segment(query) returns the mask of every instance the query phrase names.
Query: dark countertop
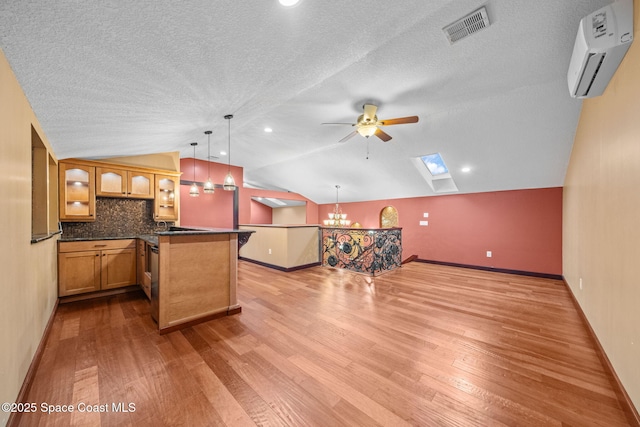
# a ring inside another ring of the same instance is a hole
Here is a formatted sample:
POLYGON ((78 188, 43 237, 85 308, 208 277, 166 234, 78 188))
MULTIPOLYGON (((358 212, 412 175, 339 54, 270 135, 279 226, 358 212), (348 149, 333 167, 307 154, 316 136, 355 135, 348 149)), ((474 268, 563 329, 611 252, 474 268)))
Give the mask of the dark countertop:
POLYGON ((324 230, 343 230, 366 231, 379 231, 398 230, 402 230, 402 227, 396 227, 378 228, 356 227, 343 227, 321 226, 320 228, 324 230))
POLYGON ((32 235, 31 244, 38 243, 42 241, 47 240, 57 235, 63 234, 62 233, 62 231, 57 231, 51 233, 36 235, 32 235))
POLYGON ((244 234, 253 233, 256 231, 247 230, 227 229, 217 228, 171 227, 169 230, 156 232, 155 234, 131 235, 107 236, 80 237, 72 238, 65 237, 64 235, 58 240, 62 242, 79 241, 112 240, 133 239, 139 238, 154 245, 158 245, 158 236, 192 235, 221 234, 235 234, 233 233, 244 234))
POLYGON ((159 245, 158 244, 158 239, 157 235, 139 235, 138 238, 145 241, 146 242, 155 246, 159 245))
POLYGON ((167 231, 155 232, 159 236, 189 235, 218 234, 234 234, 236 233, 241 234, 252 233, 256 231, 235 229, 213 228, 180 227, 173 226, 167 231))
MULTIPOLYGON (((317 228, 322 227, 318 224, 239 224, 239 227, 257 227, 278 228, 317 228)), ((245 231, 247 230, 242 230, 245 231)))

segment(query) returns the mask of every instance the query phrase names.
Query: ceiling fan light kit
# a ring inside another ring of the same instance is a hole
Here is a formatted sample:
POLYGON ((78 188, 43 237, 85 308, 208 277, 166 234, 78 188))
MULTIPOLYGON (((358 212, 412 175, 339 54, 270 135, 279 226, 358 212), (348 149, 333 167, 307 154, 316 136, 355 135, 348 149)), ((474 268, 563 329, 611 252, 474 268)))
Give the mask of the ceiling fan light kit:
POLYGON ((362 106, 364 111, 358 118, 355 124, 345 123, 322 123, 325 124, 331 124, 355 126, 356 130, 340 140, 339 142, 345 142, 357 134, 367 138, 374 135, 386 143, 393 138, 379 127, 384 126, 403 124, 416 123, 420 120, 418 116, 413 116, 384 120, 379 120, 376 114, 377 106, 370 104, 366 104, 362 106))
POLYGON ((358 127, 357 132, 363 137, 367 138, 375 134, 377 128, 376 123, 377 125, 377 116, 373 116, 372 119, 368 117, 365 118, 363 113, 363 115, 359 116, 358 121, 357 119, 358 127))

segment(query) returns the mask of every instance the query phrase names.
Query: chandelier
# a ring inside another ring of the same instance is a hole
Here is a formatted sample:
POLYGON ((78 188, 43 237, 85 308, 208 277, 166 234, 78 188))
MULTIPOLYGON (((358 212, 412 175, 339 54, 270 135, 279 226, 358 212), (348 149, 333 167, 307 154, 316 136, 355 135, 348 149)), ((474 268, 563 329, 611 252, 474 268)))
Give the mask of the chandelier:
POLYGON ((330 227, 348 227, 351 225, 351 221, 346 219, 347 215, 346 213, 343 213, 339 205, 338 198, 338 194, 340 186, 336 184, 336 203, 333 212, 328 214, 329 219, 324 219, 324 225, 330 227))

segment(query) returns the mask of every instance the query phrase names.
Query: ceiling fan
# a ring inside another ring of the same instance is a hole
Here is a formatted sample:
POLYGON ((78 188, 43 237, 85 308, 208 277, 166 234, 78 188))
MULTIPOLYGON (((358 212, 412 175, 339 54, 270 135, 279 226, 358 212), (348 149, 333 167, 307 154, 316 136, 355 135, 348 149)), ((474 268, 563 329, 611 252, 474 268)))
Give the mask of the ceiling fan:
POLYGON ((415 123, 419 120, 418 116, 413 116, 384 120, 378 120, 376 115, 377 107, 376 105, 367 104, 363 105, 364 112, 358 118, 356 123, 321 123, 324 124, 332 124, 356 126, 356 130, 340 140, 339 142, 344 142, 358 134, 368 139, 373 134, 383 141, 386 142, 390 141, 392 137, 380 129, 380 126, 385 126, 402 124, 415 123))

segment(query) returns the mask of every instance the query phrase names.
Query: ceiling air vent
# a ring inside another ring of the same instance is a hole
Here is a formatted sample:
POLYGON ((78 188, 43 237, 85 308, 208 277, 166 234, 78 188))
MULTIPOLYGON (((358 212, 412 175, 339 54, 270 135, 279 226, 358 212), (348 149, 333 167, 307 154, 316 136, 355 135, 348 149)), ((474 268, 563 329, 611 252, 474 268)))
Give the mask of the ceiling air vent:
POLYGON ((453 23, 443 28, 443 30, 447 36, 448 40, 452 44, 464 38, 489 26, 490 24, 485 6, 479 9, 453 23))

